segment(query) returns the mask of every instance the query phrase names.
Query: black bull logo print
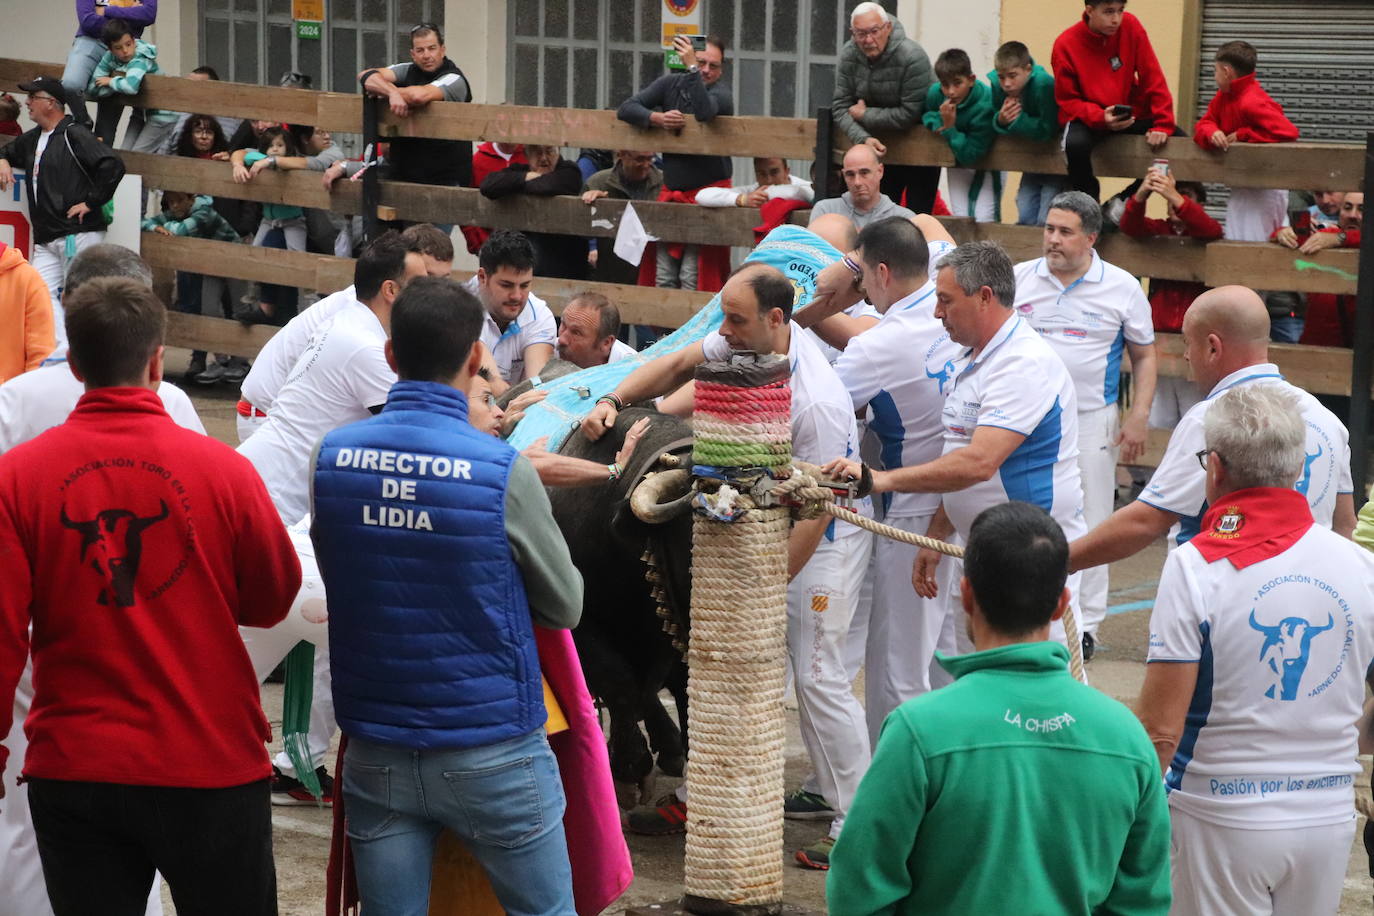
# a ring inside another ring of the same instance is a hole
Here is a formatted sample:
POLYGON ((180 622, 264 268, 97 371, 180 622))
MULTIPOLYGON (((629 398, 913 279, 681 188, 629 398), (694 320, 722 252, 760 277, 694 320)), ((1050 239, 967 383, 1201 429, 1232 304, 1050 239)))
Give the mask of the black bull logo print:
POLYGON ((141 517, 126 509, 106 509, 98 513, 95 518, 87 521, 75 521, 68 516, 64 506, 61 511, 62 526, 81 532, 82 537, 81 561, 89 559, 92 567, 105 581, 98 600, 100 604, 127 607, 134 605, 134 586, 142 554, 142 537, 145 530, 168 517, 169 509, 165 501, 160 499, 161 513, 148 517, 141 517))

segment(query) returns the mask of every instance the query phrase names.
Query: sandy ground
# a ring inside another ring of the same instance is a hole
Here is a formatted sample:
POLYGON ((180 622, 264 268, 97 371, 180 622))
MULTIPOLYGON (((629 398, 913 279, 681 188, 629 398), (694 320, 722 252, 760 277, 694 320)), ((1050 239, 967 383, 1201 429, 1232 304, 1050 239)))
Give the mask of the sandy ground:
MULTIPOLYGON (((1165 554, 1162 541, 1132 559, 1112 565, 1110 615, 1101 628, 1098 654, 1088 669, 1093 684, 1124 703, 1133 704, 1143 680, 1149 609, 1165 554)), ((323 911, 325 870, 331 826, 330 810, 311 807, 276 807, 273 817, 280 906, 282 916, 317 916, 323 911)), ((636 878, 628 893, 606 912, 623 913, 627 908, 673 900, 682 893, 683 836, 654 838, 629 836, 636 878)), ((786 821, 784 898, 788 903, 823 913, 825 874, 793 865, 791 852, 821 836, 821 821, 786 821)), ((210 434, 228 443, 237 445, 234 421, 236 393, 225 386, 189 391, 210 434)), ((1340 911, 1343 916, 1369 913, 1373 889, 1358 828, 1351 854, 1340 911)), ((808 767, 793 708, 789 709, 786 777, 789 788, 799 784, 808 767)), ((281 685, 266 685, 262 698, 276 735, 280 735, 281 685)), ((169 351, 168 376, 181 372, 186 360, 185 351, 169 351)), ((672 790, 678 780, 660 776, 653 796, 672 790)), ((1365 769, 1356 793, 1369 794, 1369 758, 1364 758, 1365 769)), ((164 901, 168 915, 176 912, 164 888, 164 901)), ((333 754, 328 767, 333 771, 333 754)))

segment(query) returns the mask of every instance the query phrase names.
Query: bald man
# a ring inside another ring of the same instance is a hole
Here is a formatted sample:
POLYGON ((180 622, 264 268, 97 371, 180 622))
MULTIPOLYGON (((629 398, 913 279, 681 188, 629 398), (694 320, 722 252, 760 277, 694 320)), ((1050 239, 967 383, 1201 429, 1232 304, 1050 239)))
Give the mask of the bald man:
POLYGON ((1268 357, 1269 319, 1265 304, 1255 292, 1243 286, 1227 286, 1209 290, 1198 297, 1187 311, 1182 330, 1190 378, 1206 396, 1182 417, 1150 482, 1136 501, 1122 508, 1069 547, 1071 572, 1133 556, 1167 531, 1170 552, 1197 535, 1202 517, 1207 509, 1205 472, 1198 455, 1204 451, 1203 420, 1214 399, 1226 390, 1258 384, 1279 386, 1297 395, 1307 434, 1304 468, 1294 488, 1305 495, 1317 522, 1349 538, 1355 525, 1348 433, 1343 424, 1311 395, 1287 382, 1268 357))
POLYGON ((840 198, 831 198, 817 202, 812 208, 811 223, 815 223, 819 218, 828 214, 839 214, 848 218, 858 230, 875 221, 894 216, 912 218, 916 215, 910 210, 894 202, 879 190, 884 171, 880 158, 871 146, 862 144, 850 148, 843 158, 842 174, 848 189, 840 198))

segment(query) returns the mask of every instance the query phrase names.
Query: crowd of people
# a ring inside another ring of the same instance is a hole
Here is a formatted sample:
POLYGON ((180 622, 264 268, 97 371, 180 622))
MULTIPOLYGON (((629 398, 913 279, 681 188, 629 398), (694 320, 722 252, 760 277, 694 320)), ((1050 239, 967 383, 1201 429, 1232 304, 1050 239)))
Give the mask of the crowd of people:
MULTIPOLYGON (((145 232, 356 255, 352 285, 303 307, 297 288, 179 273, 175 307, 278 327, 254 361, 193 353, 190 380, 239 385, 237 450, 209 438, 184 391, 164 381, 166 313, 137 254, 104 242, 106 207, 125 169, 111 147, 120 108, 100 103, 158 72, 156 48, 140 37, 157 3, 88 1, 65 75, 22 82, 34 128, 0 149, 0 190, 23 169, 34 228, 33 260, 0 249, 0 452, 0 702, 14 692, 13 718, 0 736, 0 914, 160 913, 160 879, 182 913, 276 913, 270 805, 334 804, 346 810, 347 866, 366 914, 425 912, 438 835, 446 827, 469 849, 509 913, 597 912, 625 889, 631 872, 602 737, 569 635, 583 613, 583 584, 544 488, 607 485, 624 477, 652 419, 616 428, 631 404, 690 418, 695 368, 742 351, 788 357, 792 454, 838 481, 872 480, 857 510, 894 528, 963 545, 962 561, 823 518, 793 522, 787 540, 787 655, 810 772, 777 801, 784 816, 825 824, 792 858, 826 878, 832 913, 994 912, 1014 898, 1036 913, 1335 913, 1353 838, 1356 749, 1374 746, 1364 701, 1374 636, 1374 508, 1357 516, 1346 426, 1269 360, 1270 339, 1349 345, 1354 297, 1293 294, 1137 278, 1098 254, 1103 232, 1267 241, 1306 253, 1359 243, 1363 195, 1323 191, 1292 213, 1287 192, 1232 187, 1223 225, 1205 212, 1206 189, 1157 166, 1106 203, 1091 169, 1091 148, 1111 132, 1137 133, 1159 151, 1181 130, 1147 34, 1122 0, 1089 0, 1044 69, 1019 41, 1003 44, 985 83, 960 48, 929 57, 877 3, 859 3, 837 65, 834 119, 851 141, 839 172, 847 191, 827 198, 775 157, 754 160, 755 183, 732 187, 730 158, 626 149, 565 158, 557 147, 395 137, 380 162, 346 160, 323 129, 136 109, 121 148, 219 161, 237 183, 271 170, 317 170, 325 187, 376 166, 405 181, 479 188, 484 196, 561 195, 759 209, 763 236, 795 209, 811 209, 804 243, 830 255, 807 307, 794 311, 799 278, 753 259, 732 271, 728 247, 659 242, 636 265, 580 236, 462 226, 479 268, 464 284, 452 280, 455 226, 410 223, 363 241, 348 222, 315 210, 164 191, 145 232), (950 145, 949 204, 960 215, 999 220, 1004 175, 975 167, 999 134, 1063 140, 1068 175, 1023 174, 1018 219, 1042 227, 1042 256, 1015 264, 995 242, 956 243, 938 219, 940 169, 884 164, 884 137, 921 124, 950 145), (1164 538, 1169 546, 1151 616, 1145 683, 1134 712, 1069 675, 1068 614, 1090 663, 1107 610, 1108 566, 1164 538), (628 345, 617 304, 590 287, 555 312, 534 292, 540 276, 719 291, 720 327, 651 360, 628 345), (635 368, 589 404, 576 435, 624 442, 605 464, 503 442, 535 402, 555 359, 581 370, 629 359, 635 368), (304 641, 307 703, 272 757, 259 686, 304 641), (1117 508, 1117 466, 1142 456, 1150 425, 1173 431, 1140 496, 1117 508), (1181 332, 1189 379, 1160 378, 1155 332, 1181 332), (325 760, 338 732, 344 746, 334 773, 325 760), (1168 218, 1145 215, 1156 194, 1168 218)), ((731 114, 725 39, 675 43, 682 65, 623 101, 618 117, 652 132, 731 114)), ((1192 137, 1207 149, 1296 139, 1297 131, 1255 81, 1256 49, 1236 40, 1216 52, 1217 95, 1192 137)), ((411 29, 411 60, 358 75, 397 114, 473 95, 434 24, 411 29)), ((688 785, 625 813, 629 833, 679 834, 691 818, 688 785)))

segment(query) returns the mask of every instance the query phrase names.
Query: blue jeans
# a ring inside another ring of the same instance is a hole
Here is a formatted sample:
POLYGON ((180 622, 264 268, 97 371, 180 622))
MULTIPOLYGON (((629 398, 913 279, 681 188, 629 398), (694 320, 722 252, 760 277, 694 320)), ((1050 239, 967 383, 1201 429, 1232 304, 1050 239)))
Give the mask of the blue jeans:
POLYGON ((570 868, 562 820, 565 802, 557 765, 542 728, 525 736, 487 746, 462 750, 412 750, 350 739, 344 761, 344 789, 348 823, 363 911, 370 916, 427 916, 431 871, 436 839, 445 826, 463 842, 484 869, 503 908, 515 916, 575 916, 570 868))
POLYGON ((1066 189, 1067 180, 1064 176, 1034 173, 1024 173, 1021 178, 1016 201, 1018 216, 1017 225, 1044 226, 1050 204, 1055 195, 1066 189))
POLYGON ((1271 340, 1276 342, 1295 343, 1299 341, 1305 325, 1305 319, 1290 315, 1271 320, 1271 340))

